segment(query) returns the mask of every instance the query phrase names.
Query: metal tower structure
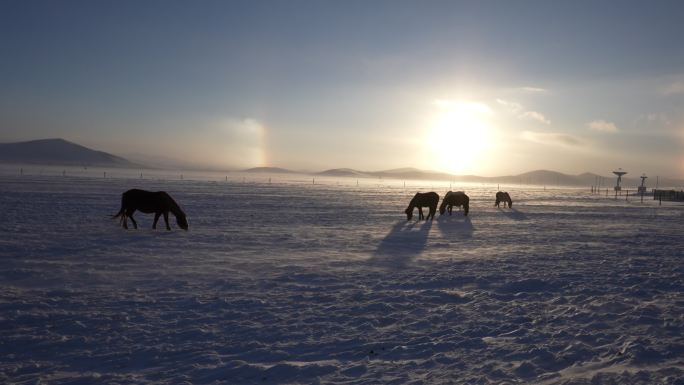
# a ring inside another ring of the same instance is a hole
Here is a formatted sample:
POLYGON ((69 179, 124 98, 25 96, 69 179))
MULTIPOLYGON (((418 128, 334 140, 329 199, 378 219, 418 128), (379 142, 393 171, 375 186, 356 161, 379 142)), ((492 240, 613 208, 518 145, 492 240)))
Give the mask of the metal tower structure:
POLYGON ((638 194, 645 194, 646 192, 645 180, 649 177, 646 176, 646 174, 641 174, 643 175, 639 177, 642 179, 641 186, 638 187, 638 194))
POLYGON ((615 191, 620 191, 621 189, 620 182, 621 184, 621 179, 623 175, 627 174, 627 172, 622 170, 620 167, 617 171, 613 171, 614 174, 617 175, 617 182, 615 187, 614 188, 615 191))

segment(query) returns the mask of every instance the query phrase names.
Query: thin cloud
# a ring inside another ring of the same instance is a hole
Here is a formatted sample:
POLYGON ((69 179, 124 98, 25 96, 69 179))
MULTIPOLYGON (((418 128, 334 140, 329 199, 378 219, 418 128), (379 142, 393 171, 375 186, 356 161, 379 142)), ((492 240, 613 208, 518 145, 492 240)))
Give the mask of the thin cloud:
POLYGON ((601 132, 610 133, 615 133, 619 131, 618 127, 612 122, 610 122, 600 119, 602 120, 595 120, 588 123, 587 125, 590 129, 601 132))
POLYGON ((554 145, 558 145, 568 147, 581 147, 586 145, 585 141, 575 136, 562 133, 552 133, 528 131, 524 131, 522 134, 522 138, 528 141, 541 144, 554 145))
POLYGON ((526 110, 520 103, 500 99, 496 99, 497 103, 501 105, 514 114, 520 119, 529 119, 534 120, 540 122, 544 124, 551 124, 551 121, 545 117, 542 113, 535 111, 526 110))
POLYGON ((496 99, 497 103, 503 106, 510 111, 517 114, 518 113, 523 109, 522 105, 518 103, 505 100, 501 99, 496 99))
POLYGON ((649 113, 641 116, 636 121, 641 123, 645 122, 651 124, 659 124, 665 126, 671 126, 672 122, 671 121, 666 114, 660 113, 649 113))
POLYGON ((662 92, 665 95, 679 95, 684 94, 684 80, 677 80, 663 87, 662 92))
POLYGON ((547 119, 544 115, 538 112, 534 111, 526 111, 518 117, 523 118, 535 120, 548 125, 551 124, 551 121, 547 119))
POLYGON ((537 87, 536 87, 527 86, 519 88, 523 91, 530 93, 547 93, 548 91, 548 90, 543 88, 537 87))

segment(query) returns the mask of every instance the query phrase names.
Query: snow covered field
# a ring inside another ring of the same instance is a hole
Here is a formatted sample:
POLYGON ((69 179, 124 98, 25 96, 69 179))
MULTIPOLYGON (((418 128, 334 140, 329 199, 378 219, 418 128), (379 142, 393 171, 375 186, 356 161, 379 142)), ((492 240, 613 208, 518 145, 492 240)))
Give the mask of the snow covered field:
POLYGON ((268 383, 415 384, 455 383, 632 384, 684 384, 684 207, 681 203, 609 199, 581 190, 502 186, 514 197, 513 210, 493 208, 496 186, 454 185, 453 190, 465 190, 472 198, 469 218, 459 212, 427 222, 407 221, 403 211, 416 190, 445 193, 449 184, 410 182, 405 189, 401 181, 334 180, 298 181, 262 177, 223 180, 217 175, 182 180, 86 176, 0 174, 0 383, 16 384, 163 383, 214 384, 268 383), (152 215, 135 214, 141 229, 124 231, 110 216, 119 210, 121 192, 133 187, 170 192, 187 213, 191 230, 151 230, 152 215))

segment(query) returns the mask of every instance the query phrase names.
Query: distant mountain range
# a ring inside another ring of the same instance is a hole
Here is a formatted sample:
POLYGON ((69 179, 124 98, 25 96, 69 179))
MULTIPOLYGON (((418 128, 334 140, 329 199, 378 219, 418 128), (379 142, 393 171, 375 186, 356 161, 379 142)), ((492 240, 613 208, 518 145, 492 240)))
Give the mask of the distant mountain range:
POLYGON ((455 175, 433 171, 427 171, 414 168, 403 168, 381 171, 367 172, 346 168, 326 170, 317 175, 344 177, 357 177, 424 180, 439 180, 459 182, 492 183, 522 184, 585 186, 595 185, 599 177, 597 174, 586 173, 579 175, 569 175, 553 171, 543 170, 539 170, 516 175, 507 176, 487 177, 472 175, 455 175))
POLYGON ((83 146, 61 139, 43 139, 23 142, 9 143, 0 143, 0 162, 9 163, 24 163, 35 164, 93 166, 122 167, 139 167, 141 166, 131 162, 124 158, 100 151, 93 150, 83 146))
MULTIPOLYGON (((333 177, 368 178, 375 178, 421 180, 435 180, 459 182, 508 184, 522 184, 576 186, 596 186, 599 182, 601 187, 612 189, 615 183, 615 176, 604 176, 591 173, 584 173, 577 175, 571 175, 549 170, 536 170, 516 175, 489 177, 485 177, 473 175, 455 175, 439 172, 422 170, 414 168, 403 168, 380 171, 362 171, 349 168, 335 168, 313 174, 315 175, 333 177)), ((684 186, 684 181, 670 178, 660 178, 659 182, 661 186, 684 186)), ((623 186, 639 186, 642 181, 638 178, 633 178, 623 177, 623 186)), ((280 173, 302 173, 295 171, 279 168, 271 168, 280 173)), ((269 167, 245 170, 247 172, 268 172, 269 167)), ((655 182, 652 178, 647 185, 652 187, 655 182)))
MULTIPOLYGON (((436 180, 458 182, 551 185, 578 186, 593 186, 600 180, 602 188, 611 188, 615 183, 615 176, 601 176, 591 173, 585 173, 577 175, 570 175, 548 170, 538 170, 516 175, 489 177, 470 175, 453 175, 446 173, 409 168, 402 168, 380 171, 362 171, 349 168, 337 168, 315 173, 295 171, 277 167, 256 167, 241 171, 244 172, 266 174, 278 174, 295 173, 331 177, 376 178, 415 180, 436 180)), ((95 150, 61 139, 45 139, 16 143, 0 143, 0 163, 64 165, 82 166, 121 167, 139 168, 146 167, 185 169, 200 169, 183 161, 160 157, 147 157, 144 165, 130 161, 126 158, 95 150)), ((659 186, 683 186, 684 181, 670 178, 660 178, 659 186)), ((636 186, 640 184, 640 178, 623 177, 623 186, 636 186)), ((651 187, 656 184, 653 177, 647 181, 651 187)))

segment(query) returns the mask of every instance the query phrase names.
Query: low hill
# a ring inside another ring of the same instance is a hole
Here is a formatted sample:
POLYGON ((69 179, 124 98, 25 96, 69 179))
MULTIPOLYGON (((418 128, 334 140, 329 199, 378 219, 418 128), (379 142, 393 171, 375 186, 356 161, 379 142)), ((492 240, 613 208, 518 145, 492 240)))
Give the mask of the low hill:
POLYGON ((92 166, 123 167, 139 167, 139 165, 131 162, 124 158, 101 151, 94 150, 62 139, 43 139, 23 142, 9 143, 4 143, 0 144, 0 162, 11 163, 47 164, 92 166))
POLYGON ((536 170, 513 176, 514 180, 517 179, 516 183, 521 183, 543 185, 556 185, 579 186, 590 186, 596 184, 597 175, 589 173, 585 173, 578 175, 570 175, 554 171, 546 170, 536 170))
POLYGON ((385 178, 406 179, 429 180, 452 180, 455 178, 453 175, 445 173, 432 171, 427 171, 414 168, 401 168, 397 169, 394 169, 369 173, 373 176, 385 178))
POLYGON ((373 177, 368 173, 348 168, 338 168, 336 169, 331 169, 327 170, 317 173, 317 175, 327 176, 346 177, 373 177))
POLYGON ((257 173, 272 173, 270 174, 277 173, 295 173, 295 171, 277 167, 255 167, 253 168, 242 170, 242 172, 257 173))

